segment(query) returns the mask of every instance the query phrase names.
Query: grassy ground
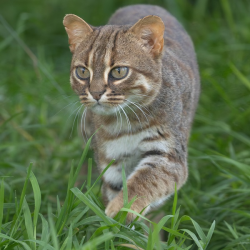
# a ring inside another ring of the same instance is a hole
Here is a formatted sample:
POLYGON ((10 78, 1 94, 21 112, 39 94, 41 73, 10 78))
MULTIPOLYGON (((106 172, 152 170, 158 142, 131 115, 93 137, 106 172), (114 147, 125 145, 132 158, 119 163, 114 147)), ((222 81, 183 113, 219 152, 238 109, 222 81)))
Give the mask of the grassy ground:
MULTIPOLYGON (((68 49, 67 37, 62 24, 63 16, 68 13, 77 14, 93 25, 105 24, 112 12, 120 6, 131 4, 135 1, 61 1, 57 0, 35 1, 5 1, 0 10, 0 174, 2 178, 0 190, 0 249, 95 249, 95 244, 101 249, 129 249, 120 244, 136 245, 144 249, 197 249, 250 249, 250 128, 250 68, 250 30, 250 2, 229 0, 213 1, 204 0, 194 1, 173 0, 159 1, 144 1, 144 3, 156 3, 166 8, 180 20, 194 40, 201 72, 202 92, 189 146, 189 179, 185 186, 178 193, 178 203, 176 197, 169 200, 165 206, 151 214, 152 217, 162 211, 166 214, 162 222, 149 228, 141 221, 135 223, 136 231, 124 226, 125 209, 115 221, 105 217, 100 197, 100 181, 91 188, 99 175, 89 175, 82 192, 73 187, 79 170, 76 166, 82 155, 83 141, 77 130, 78 120, 74 122, 79 100, 70 89, 69 80, 70 53, 68 49), (167 243, 159 243, 158 231, 163 227, 169 233, 167 243), (216 224, 211 241, 207 247, 210 234, 209 230, 214 220, 216 224), (143 233, 148 231, 149 239, 143 233), (32 171, 28 166, 33 162, 32 171)), ((87 176, 79 176, 78 182, 83 183, 87 176)), ((85 158, 92 157, 92 151, 85 158)))

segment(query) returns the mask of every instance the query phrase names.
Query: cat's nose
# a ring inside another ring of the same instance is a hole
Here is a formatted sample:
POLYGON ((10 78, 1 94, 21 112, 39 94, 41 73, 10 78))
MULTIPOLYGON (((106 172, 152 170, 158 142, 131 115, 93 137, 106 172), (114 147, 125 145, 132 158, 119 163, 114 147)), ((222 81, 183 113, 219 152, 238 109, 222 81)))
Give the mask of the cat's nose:
POLYGON ((98 101, 106 90, 104 90, 100 92, 90 92, 93 98, 98 101))

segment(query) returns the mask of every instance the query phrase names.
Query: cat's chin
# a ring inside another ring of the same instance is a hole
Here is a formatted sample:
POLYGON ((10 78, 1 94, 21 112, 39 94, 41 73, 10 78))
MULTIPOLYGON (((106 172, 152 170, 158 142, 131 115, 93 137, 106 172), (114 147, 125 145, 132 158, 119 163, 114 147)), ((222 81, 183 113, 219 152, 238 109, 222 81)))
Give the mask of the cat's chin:
POLYGON ((93 113, 100 115, 111 115, 115 113, 116 111, 115 112, 116 108, 114 107, 107 106, 101 105, 97 105, 99 104, 95 105, 90 108, 93 113))

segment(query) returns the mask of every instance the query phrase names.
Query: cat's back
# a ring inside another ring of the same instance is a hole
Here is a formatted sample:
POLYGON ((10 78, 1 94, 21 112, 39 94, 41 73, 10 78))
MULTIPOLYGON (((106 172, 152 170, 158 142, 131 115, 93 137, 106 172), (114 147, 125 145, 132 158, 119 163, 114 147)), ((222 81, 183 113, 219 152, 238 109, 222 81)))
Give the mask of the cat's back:
POLYGON ((161 93, 158 97, 158 102, 164 102, 167 98, 169 101, 167 107, 168 109, 168 114, 172 117, 175 108, 170 104, 176 101, 178 95, 182 98, 181 103, 183 111, 182 118, 182 124, 189 129, 195 112, 199 97, 200 89, 200 83, 199 72, 193 44, 190 37, 178 20, 167 11, 159 6, 151 5, 130 5, 117 10, 111 17, 108 24, 113 25, 132 25, 142 18, 151 15, 159 16, 165 24, 164 39, 164 48, 162 58, 163 72, 163 85, 160 92, 161 93), (169 110, 172 109, 173 113, 169 110))
POLYGON ((146 5, 143 4, 139 5, 132 5, 121 8, 116 11, 111 17, 108 24, 115 25, 132 25, 142 18, 146 16, 153 15, 159 16, 162 20, 164 22, 165 28, 164 38, 165 42, 165 47, 172 50, 176 50, 177 54, 181 50, 185 51, 185 54, 191 57, 195 60, 195 55, 193 45, 191 40, 189 36, 181 24, 177 20, 174 16, 173 16, 167 11, 161 7, 153 5, 146 5))

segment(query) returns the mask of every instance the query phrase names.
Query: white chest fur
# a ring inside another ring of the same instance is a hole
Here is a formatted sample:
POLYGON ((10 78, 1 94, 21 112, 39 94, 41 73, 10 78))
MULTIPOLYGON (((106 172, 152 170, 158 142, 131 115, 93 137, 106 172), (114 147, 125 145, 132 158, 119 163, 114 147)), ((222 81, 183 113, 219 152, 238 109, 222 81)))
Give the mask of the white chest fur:
MULTIPOLYGON (((140 149, 141 141, 145 138, 154 136, 155 132, 151 129, 147 129, 133 135, 125 135, 116 139, 105 142, 104 147, 106 156, 111 159, 115 159, 116 161, 113 166, 110 167, 104 175, 105 180, 112 183, 117 184, 121 184, 122 180, 121 171, 124 165, 127 178, 133 171, 138 164, 140 160, 141 154, 142 153, 140 149)), ((102 166, 103 168, 107 166, 102 166)))
POLYGON ((132 134, 125 135, 111 141, 107 141, 104 146, 107 157, 114 159, 120 159, 121 156, 126 155, 134 155, 139 149, 139 145, 142 140, 147 137, 151 137, 154 136, 155 132, 151 129, 147 129, 140 132, 136 134, 132 134))

